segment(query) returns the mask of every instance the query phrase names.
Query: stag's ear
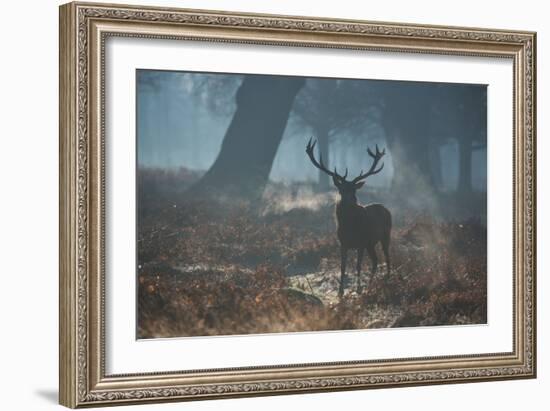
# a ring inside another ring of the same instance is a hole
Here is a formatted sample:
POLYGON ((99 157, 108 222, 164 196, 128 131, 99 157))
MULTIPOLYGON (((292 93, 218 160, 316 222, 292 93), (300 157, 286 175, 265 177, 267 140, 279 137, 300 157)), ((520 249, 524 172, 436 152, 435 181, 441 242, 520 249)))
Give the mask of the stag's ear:
POLYGON ((361 181, 355 184, 355 189, 360 189, 365 183, 365 181, 361 181))
POLYGON ((339 180, 336 176, 333 175, 332 177, 334 185, 339 188, 341 185, 340 181, 339 180))

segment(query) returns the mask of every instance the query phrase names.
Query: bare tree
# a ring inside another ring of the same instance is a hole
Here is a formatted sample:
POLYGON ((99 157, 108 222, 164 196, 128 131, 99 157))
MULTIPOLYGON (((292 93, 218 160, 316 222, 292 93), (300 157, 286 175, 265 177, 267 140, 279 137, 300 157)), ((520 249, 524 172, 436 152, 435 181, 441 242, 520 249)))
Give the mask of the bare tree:
POLYGON ((196 185, 191 188, 193 194, 198 195, 219 196, 224 194, 246 198, 255 198, 261 195, 267 182, 274 158, 283 135, 295 97, 304 84, 304 79, 299 77, 270 76, 262 75, 245 75, 235 95, 236 108, 231 122, 226 132, 219 155, 213 165, 196 185))
POLYGON ((459 152, 459 178, 457 190, 464 195, 472 191, 472 155, 474 151, 486 148, 487 142, 487 90, 484 85, 458 84, 452 86, 440 87, 438 99, 436 101, 436 112, 434 116, 435 127, 440 138, 440 144, 451 140, 457 141, 459 152))
POLYGON ((399 194, 404 198, 416 198, 405 194, 413 191, 426 193, 429 198, 436 187, 432 170, 431 153, 430 118, 431 104, 434 96, 435 86, 430 84, 413 82, 390 82, 380 81, 373 91, 381 102, 382 122, 391 153, 393 162, 401 165, 395 170, 392 182, 392 191, 399 194))

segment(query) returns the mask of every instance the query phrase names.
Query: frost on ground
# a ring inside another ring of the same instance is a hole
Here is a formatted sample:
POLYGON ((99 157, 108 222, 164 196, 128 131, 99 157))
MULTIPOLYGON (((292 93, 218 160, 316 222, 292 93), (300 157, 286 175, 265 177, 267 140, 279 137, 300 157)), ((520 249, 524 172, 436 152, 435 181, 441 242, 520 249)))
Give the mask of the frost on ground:
MULTIPOLYGON (((345 279, 346 292, 344 301, 352 305, 357 305, 359 309, 356 311, 355 328, 365 329, 374 328, 386 328, 396 326, 396 322, 402 316, 403 312, 399 306, 391 305, 387 305, 371 304, 361 307, 361 297, 369 295, 370 291, 369 286, 369 278, 363 272, 361 290, 358 294, 357 287, 357 277, 355 273, 347 275, 345 279)), ((333 309, 337 309, 339 303, 338 290, 340 282, 340 271, 333 269, 322 270, 322 271, 293 276, 289 280, 290 286, 305 293, 309 294, 319 299, 325 306, 333 309)), ((384 281, 382 277, 385 275, 380 270, 375 277, 376 281, 384 281)), ((385 273, 385 268, 382 264, 381 268, 385 273)))
POLYGON ((332 194, 315 194, 307 185, 283 190, 275 186, 268 189, 260 207, 251 208, 241 204, 187 203, 182 195, 169 196, 142 189, 138 227, 138 338, 289 332, 487 323, 486 228, 477 220, 438 220, 392 208, 395 222, 391 241, 392 271, 387 275, 381 251, 378 257, 382 262, 376 275, 372 275, 368 257, 364 258, 362 270, 362 292, 356 293, 355 252, 350 252, 349 256, 344 298, 339 301, 340 259, 334 220, 334 198, 332 194))

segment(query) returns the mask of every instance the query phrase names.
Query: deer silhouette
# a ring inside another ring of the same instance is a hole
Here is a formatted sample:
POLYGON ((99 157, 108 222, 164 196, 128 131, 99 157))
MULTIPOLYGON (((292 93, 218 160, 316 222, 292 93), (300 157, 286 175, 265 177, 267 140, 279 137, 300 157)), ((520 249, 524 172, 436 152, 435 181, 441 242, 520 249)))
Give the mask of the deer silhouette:
POLYGON ((385 150, 379 151, 377 144, 375 154, 367 147, 367 154, 374 159, 369 170, 364 173, 361 169, 361 173, 350 181, 346 180, 348 173, 347 168, 344 175, 339 175, 335 168, 333 172, 325 168, 321 154, 318 162, 313 154, 317 141, 313 142, 310 138, 306 148, 306 152, 314 166, 331 176, 334 184, 339 192, 340 198, 336 205, 337 235, 340 243, 341 259, 341 274, 339 290, 339 298, 343 297, 348 250, 353 249, 357 250, 357 292, 361 294, 361 267, 364 251, 366 250, 372 263, 372 275, 377 272, 378 260, 375 248, 377 244, 381 243, 386 262, 388 275, 390 271, 390 259, 389 250, 392 220, 390 211, 381 204, 371 204, 363 206, 357 203, 356 191, 365 184, 365 179, 372 175, 379 173, 384 168, 384 162, 380 167, 376 168, 380 160, 385 154, 385 150))

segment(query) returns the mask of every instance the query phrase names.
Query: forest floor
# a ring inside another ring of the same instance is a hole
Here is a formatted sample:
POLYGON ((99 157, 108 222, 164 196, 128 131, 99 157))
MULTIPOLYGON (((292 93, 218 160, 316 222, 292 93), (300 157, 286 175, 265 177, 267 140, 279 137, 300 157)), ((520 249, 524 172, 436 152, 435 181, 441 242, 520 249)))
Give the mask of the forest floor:
POLYGON ((362 269, 362 292, 356 292, 355 253, 350 251, 344 298, 339 301, 340 262, 338 242, 335 233, 334 207, 335 195, 331 193, 315 193, 306 185, 296 186, 270 185, 261 205, 253 210, 243 204, 188 203, 183 194, 170 188, 195 179, 193 175, 153 172, 140 176, 138 238, 138 338, 218 335, 447 325, 487 323, 486 228, 480 221, 440 219, 390 207, 394 218, 390 252, 392 260, 392 271, 387 275, 381 249, 378 257, 382 262, 376 275, 372 275, 369 258, 365 256, 362 269))

